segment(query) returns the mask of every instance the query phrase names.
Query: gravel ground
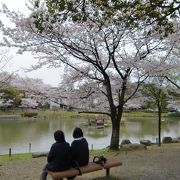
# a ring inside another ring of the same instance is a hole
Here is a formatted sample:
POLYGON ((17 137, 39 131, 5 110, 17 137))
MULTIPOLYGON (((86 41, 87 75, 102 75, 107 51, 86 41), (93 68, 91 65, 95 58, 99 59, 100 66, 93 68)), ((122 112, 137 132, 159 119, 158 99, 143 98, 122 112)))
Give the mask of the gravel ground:
MULTIPOLYGON (((157 145, 149 146, 147 150, 144 150, 111 152, 104 154, 107 158, 115 158, 121 160, 124 165, 117 167, 111 169, 111 177, 108 179, 116 180, 114 179, 121 180, 180 180, 180 143, 176 143, 178 144, 173 144, 163 145, 159 148, 157 145)), ((35 158, 19 159, 13 159, 13 156, 11 159, 4 161, 0 161, 0 180, 38 180, 43 166, 46 164, 46 157, 35 158)), ((96 180, 104 180, 106 179, 105 175, 105 171, 102 170, 74 178, 80 180, 89 180, 87 179, 96 180)), ((52 179, 48 175, 48 180, 52 179)))

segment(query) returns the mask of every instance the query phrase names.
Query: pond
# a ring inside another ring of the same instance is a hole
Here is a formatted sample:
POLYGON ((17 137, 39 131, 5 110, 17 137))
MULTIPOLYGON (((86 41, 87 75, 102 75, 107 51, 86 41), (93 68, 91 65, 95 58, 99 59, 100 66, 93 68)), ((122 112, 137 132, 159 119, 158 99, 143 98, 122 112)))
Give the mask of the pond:
MULTIPOLYGON (((49 151, 50 148, 53 142, 54 144, 53 134, 55 130, 60 129, 64 131, 66 139, 70 144, 73 140, 72 133, 74 127, 80 127, 84 130, 84 135, 87 139, 89 144, 89 149, 99 149, 107 147, 110 143, 111 133, 111 126, 100 129, 93 127, 89 127, 85 121, 78 121, 66 119, 56 119, 52 120, 48 119, 41 120, 37 119, 21 120, 4 120, 0 119, 0 155, 9 153, 9 148, 11 148, 12 154, 16 153, 39 152, 49 151)), ((129 138, 132 143, 138 143, 142 139, 148 139, 152 141, 152 142, 156 142, 157 137, 158 133, 157 122, 157 117, 152 118, 146 118, 146 119, 138 117, 134 118, 127 118, 125 124, 121 126, 120 140, 129 138)), ((165 136, 170 136, 176 138, 180 136, 180 118, 173 118, 169 119, 162 119, 162 138, 165 136)))

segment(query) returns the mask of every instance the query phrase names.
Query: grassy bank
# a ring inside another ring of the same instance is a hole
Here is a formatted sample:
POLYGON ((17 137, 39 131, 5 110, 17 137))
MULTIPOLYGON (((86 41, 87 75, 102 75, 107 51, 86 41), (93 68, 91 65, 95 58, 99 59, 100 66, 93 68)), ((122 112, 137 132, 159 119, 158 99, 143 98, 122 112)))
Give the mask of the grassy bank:
POLYGON ((24 153, 22 154, 12 154, 11 156, 7 155, 0 155, 0 161, 10 161, 14 159, 15 160, 19 160, 17 159, 21 160, 19 159, 25 159, 32 158, 32 154, 30 153, 24 153))
MULTIPOLYGON (((22 153, 20 154, 11 154, 11 156, 7 155, 9 154, 4 155, 0 155, 0 161, 4 161, 19 160, 32 158, 32 153, 22 153)), ((98 150, 90 150, 90 156, 94 156, 99 154, 103 155, 101 154, 107 154, 108 152, 108 150, 106 149, 100 149, 98 150)))
MULTIPOLYGON (((43 118, 45 117, 56 118, 64 117, 77 118, 79 117, 87 119, 89 116, 89 118, 94 117, 94 118, 99 116, 98 114, 94 114, 82 113, 80 114, 76 111, 68 111, 58 110, 54 111, 46 110, 33 110, 23 111, 18 110, 14 111, 8 111, 6 112, 0 111, 0 115, 20 115, 24 113, 25 112, 36 112, 38 113, 38 117, 43 118)), ((158 116, 158 113, 156 112, 147 112, 144 110, 139 111, 135 110, 136 111, 124 111, 123 113, 123 117, 153 117, 158 116)), ((163 112, 162 115, 162 117, 180 117, 180 113, 171 113, 163 112)), ((107 119, 109 118, 107 115, 107 119)))

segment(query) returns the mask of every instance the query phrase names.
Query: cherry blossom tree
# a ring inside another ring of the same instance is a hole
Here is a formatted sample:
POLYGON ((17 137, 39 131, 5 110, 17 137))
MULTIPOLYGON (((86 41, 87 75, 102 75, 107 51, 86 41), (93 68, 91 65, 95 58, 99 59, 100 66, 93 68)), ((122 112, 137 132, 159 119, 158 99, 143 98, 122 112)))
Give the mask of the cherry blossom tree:
MULTIPOLYGON (((172 50, 172 46, 166 46, 166 39, 170 33, 176 33, 176 28, 174 28, 174 24, 171 20, 179 15, 179 2, 175 1, 166 4, 165 1, 112 1, 96 0, 90 1, 80 0, 70 1, 51 0, 43 1, 37 0, 30 1, 29 8, 32 12, 29 17, 25 17, 21 14, 9 11, 5 5, 2 11, 15 24, 14 28, 1 25, 1 29, 4 34, 4 41, 3 45, 9 46, 13 46, 19 49, 19 53, 26 51, 32 52, 39 60, 36 66, 32 66, 33 70, 47 65, 59 68, 64 64, 65 66, 65 73, 71 71, 76 78, 79 78, 82 88, 89 82, 97 85, 84 92, 84 98, 94 94, 94 92, 98 87, 98 91, 105 96, 108 103, 109 111, 103 112, 110 116, 112 123, 112 133, 110 145, 110 149, 119 149, 119 144, 120 124, 125 103, 134 96, 142 82, 147 79, 149 75, 163 75, 167 71, 170 73, 172 69, 179 68, 178 60, 170 61, 169 55, 172 50), (132 89, 130 94, 127 94, 129 87, 130 81, 133 81, 136 87, 132 89)), ((76 82, 73 86, 79 86, 76 82)))
POLYGON ((166 90, 167 86, 165 89, 165 82, 164 84, 165 78, 155 77, 157 78, 153 78, 153 80, 149 83, 145 85, 144 86, 147 93, 154 101, 155 105, 157 106, 158 112, 158 145, 161 146, 161 114, 164 109, 166 109, 167 103, 167 88, 166 90))
POLYGON ((14 112, 14 108, 18 107, 19 103, 20 105, 21 98, 20 93, 16 88, 10 87, 2 90, 1 91, 1 99, 5 100, 4 101, 3 104, 6 106, 12 107, 12 108, 14 112))
MULTIPOLYGON (((178 43, 180 38, 180 25, 179 20, 177 26, 177 31, 176 33, 171 35, 167 40, 167 46, 169 46, 173 47, 171 52, 170 53, 172 63, 175 59, 176 60, 180 59, 180 43, 178 43)), ((180 89, 180 71, 178 69, 174 69, 174 71, 169 73, 166 73, 165 78, 170 82, 171 82, 172 85, 177 88, 180 89)))
POLYGON ((179 89, 180 89, 180 86, 178 82, 180 81, 179 76, 180 78, 179 74, 178 72, 178 76, 173 77, 172 75, 172 78, 171 78, 167 76, 164 77, 169 81, 176 87, 179 89), (177 80, 177 78, 178 78, 178 79, 177 80), (173 80, 174 79, 176 80, 173 80))
POLYGON ((36 108, 38 105, 37 101, 33 99, 29 98, 22 98, 21 101, 21 103, 20 107, 25 108, 36 108))
POLYGON ((11 59, 11 58, 8 53, 8 50, 3 48, 4 47, 1 47, 0 52, 0 89, 5 88, 8 83, 13 75, 13 73, 11 73, 11 74, 5 71, 5 70, 9 63, 11 59))
MULTIPOLYGON (((50 103, 55 98, 59 98, 59 96, 57 96, 56 89, 55 90, 52 86, 45 84, 44 84, 42 80, 37 78, 27 78, 29 77, 23 78, 16 74, 2 73, 0 76, 4 77, 5 78, 9 80, 5 82, 2 87, 2 92, 6 89, 12 88, 18 90, 18 91, 21 95, 22 99, 20 107, 37 107, 37 105, 41 105, 43 106, 50 103)), ((12 102, 11 105, 12 107, 12 102)))
POLYGON ((15 87, 20 90, 21 90, 21 92, 26 99, 25 101, 24 99, 21 105, 26 106, 29 102, 29 107, 30 105, 30 104, 35 107, 37 106, 37 103, 44 105, 49 102, 53 100, 50 99, 53 99, 54 95, 54 91, 52 87, 52 86, 45 84, 41 79, 35 78, 27 78, 29 77, 23 78, 16 74, 11 80, 9 84, 10 86, 15 87))

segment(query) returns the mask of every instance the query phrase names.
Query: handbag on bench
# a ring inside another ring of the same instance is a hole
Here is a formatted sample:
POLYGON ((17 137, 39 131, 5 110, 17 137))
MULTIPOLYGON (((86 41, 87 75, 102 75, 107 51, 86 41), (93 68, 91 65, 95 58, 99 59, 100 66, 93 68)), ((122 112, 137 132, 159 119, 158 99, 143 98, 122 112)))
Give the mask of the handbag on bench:
POLYGON ((106 163, 107 160, 108 159, 103 156, 94 156, 93 161, 94 163, 101 164, 102 167, 104 163, 106 163))

